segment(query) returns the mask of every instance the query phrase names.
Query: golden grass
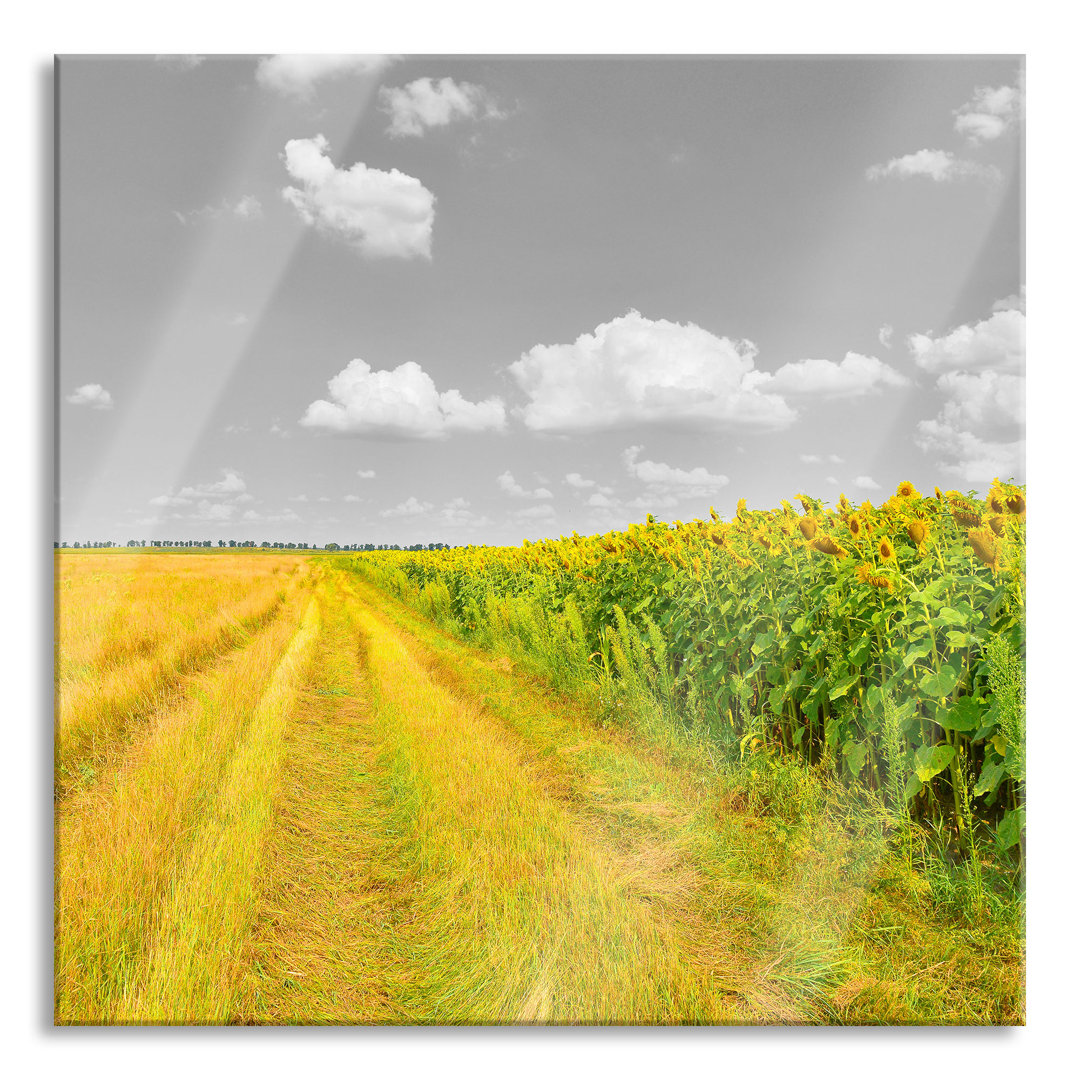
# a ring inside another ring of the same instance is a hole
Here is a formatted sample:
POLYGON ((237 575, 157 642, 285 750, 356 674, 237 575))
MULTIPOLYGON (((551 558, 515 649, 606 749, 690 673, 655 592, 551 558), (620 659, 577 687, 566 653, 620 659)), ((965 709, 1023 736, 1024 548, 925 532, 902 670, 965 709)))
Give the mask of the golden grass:
MULTIPOLYGON (((806 771, 720 767, 703 740, 673 735, 659 744, 631 731, 604 727, 590 702, 557 696, 521 667, 462 645, 407 608, 320 558, 293 577, 271 615, 188 671, 169 650, 173 639, 196 639, 218 610, 271 595, 303 558, 282 561, 275 574, 267 556, 163 556, 155 587, 183 597, 162 616, 173 635, 154 638, 152 578, 112 591, 143 597, 133 637, 152 644, 108 643, 125 625, 93 608, 75 650, 103 676, 156 656, 171 691, 125 726, 95 728, 109 752, 79 758, 98 767, 58 803, 56 839, 56 1019, 58 1023, 433 1024, 488 1023, 1010 1023, 1022 1015, 1023 956, 1014 932, 964 930, 933 906, 917 877, 889 879, 897 864, 861 818, 865 810, 806 771)), ((111 565, 129 575, 135 558, 115 556, 68 572, 72 596, 107 595, 111 565)))
POLYGON ((229 908, 239 897, 216 892, 228 884, 231 874, 251 875, 252 834, 260 827, 259 807, 272 777, 274 739, 282 722, 282 709, 299 673, 298 641, 308 645, 312 616, 297 631, 303 597, 296 597, 246 647, 191 682, 186 698, 151 715, 119 768, 59 806, 56 836, 56 1016, 59 1023, 122 1023, 152 1019, 165 1022, 191 1017, 181 1009, 192 1001, 190 988, 181 982, 166 991, 154 967, 168 962, 175 973, 179 963, 161 941, 175 934, 177 949, 198 940, 201 929, 183 923, 190 910, 182 894, 194 887, 211 887, 205 916, 216 921, 221 931, 236 921, 229 908), (199 876, 217 867, 226 877, 218 883, 199 876))
POLYGON ((377 763, 389 776, 385 810, 396 845, 394 890, 411 898, 385 963, 390 993, 404 1021, 412 1023, 723 1023, 738 1018, 733 990, 712 978, 681 938, 676 921, 666 917, 664 903, 685 889, 685 880, 668 865, 632 864, 575 819, 565 802, 547 792, 534 763, 524 762, 518 740, 476 706, 435 683, 400 634, 367 606, 359 613, 376 694, 376 721, 384 743, 377 763))
MULTIPOLYGON (((898 860, 872 826, 874 813, 858 798, 794 766, 771 795, 765 786, 768 770, 720 768, 693 738, 660 746, 622 730, 599 727, 591 705, 547 692, 542 681, 514 672, 504 660, 462 644, 407 607, 366 584, 359 587, 365 599, 409 635, 410 647, 428 674, 463 699, 483 702, 487 711, 520 736, 524 767, 627 867, 626 883, 648 897, 656 913, 676 926, 687 957, 741 998, 732 1015, 738 1022, 885 1023, 1018 1023, 1023 1016, 1023 954, 1012 926, 977 934, 909 890, 920 885, 918 875, 895 875, 898 860)), ((688 1020, 672 1012, 664 1023, 688 1020)))
POLYGON ((290 586, 289 578, 303 563, 298 558, 258 559, 242 555, 177 556, 173 555, 69 554, 58 555, 55 775, 58 795, 64 796, 74 787, 89 780, 121 751, 134 723, 167 700, 184 676, 247 641, 249 635, 274 617, 290 586))
POLYGON ((262 904, 241 957, 241 996, 235 1020, 244 1024, 360 1024, 392 1021, 382 946, 394 905, 379 867, 384 832, 383 815, 374 797, 374 727, 360 660, 354 608, 340 592, 340 581, 331 583, 324 632, 318 644, 311 683, 302 692, 285 737, 281 791, 267 845, 262 904))

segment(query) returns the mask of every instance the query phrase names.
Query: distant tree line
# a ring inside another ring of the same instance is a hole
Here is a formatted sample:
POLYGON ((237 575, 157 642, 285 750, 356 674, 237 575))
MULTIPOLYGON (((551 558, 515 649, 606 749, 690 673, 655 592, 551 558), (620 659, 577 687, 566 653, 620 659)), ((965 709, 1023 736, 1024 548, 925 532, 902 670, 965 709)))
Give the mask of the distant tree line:
MULTIPOLYGON (((361 543, 346 544, 328 543, 322 545, 299 542, 278 542, 264 541, 258 544, 254 541, 220 540, 131 540, 126 543, 127 548, 232 548, 296 550, 353 551, 398 550, 413 551, 449 549, 451 545, 442 542, 420 543, 410 545, 361 543)), ((60 540, 54 542, 54 548, 92 549, 118 547, 114 541, 77 541, 70 543, 60 540)))

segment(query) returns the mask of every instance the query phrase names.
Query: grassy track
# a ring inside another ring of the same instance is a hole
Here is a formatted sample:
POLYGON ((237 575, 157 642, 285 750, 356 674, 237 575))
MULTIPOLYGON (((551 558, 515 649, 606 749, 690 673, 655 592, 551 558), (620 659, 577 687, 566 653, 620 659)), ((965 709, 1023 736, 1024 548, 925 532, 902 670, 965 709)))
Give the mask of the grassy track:
POLYGON ((345 1024, 532 1023, 1010 1023, 1022 1017, 1022 959, 1003 937, 966 935, 881 877, 885 850, 858 830, 858 806, 814 804, 798 784, 775 791, 775 807, 765 807, 759 789, 742 787, 691 740, 654 741, 603 726, 588 705, 561 698, 505 660, 470 649, 326 558, 293 585, 268 619, 192 673, 178 676, 174 695, 144 715, 96 774, 57 803, 56 1016, 59 1023, 345 1024))

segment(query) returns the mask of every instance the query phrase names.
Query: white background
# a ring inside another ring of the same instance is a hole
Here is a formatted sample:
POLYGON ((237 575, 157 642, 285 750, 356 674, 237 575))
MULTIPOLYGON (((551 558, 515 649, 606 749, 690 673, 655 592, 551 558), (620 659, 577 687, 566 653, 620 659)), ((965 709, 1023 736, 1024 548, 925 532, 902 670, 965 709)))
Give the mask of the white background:
POLYGON ((535 4, 400 0, 396 5, 314 2, 275 7, 219 1, 70 3, 55 1, 7 9, 3 53, 3 277, 5 485, 3 655, 5 914, 0 970, 5 1034, 0 1058, 11 1076, 120 1077, 359 1075, 670 1076, 979 1076, 1056 1076, 1076 1068, 1078 895, 1075 890, 1080 762, 1077 698, 1076 580, 1080 573, 1075 446, 1077 341, 1077 38, 1065 6, 1046 3, 760 3, 733 8, 669 0, 662 4, 550 2, 535 4), (52 285, 51 66, 53 53, 285 52, 526 53, 1027 53, 1027 74, 1030 554, 1029 741, 1029 1026, 1015 1030, 344 1030, 251 1031, 53 1030, 51 1026, 51 797, 52 285))

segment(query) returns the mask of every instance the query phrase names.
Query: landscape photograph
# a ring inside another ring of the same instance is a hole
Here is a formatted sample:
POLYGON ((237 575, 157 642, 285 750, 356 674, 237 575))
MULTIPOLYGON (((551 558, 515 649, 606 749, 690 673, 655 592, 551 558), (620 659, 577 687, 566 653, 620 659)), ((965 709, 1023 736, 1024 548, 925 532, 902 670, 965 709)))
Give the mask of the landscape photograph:
POLYGON ((55 61, 55 513, 53 537, 51 1023, 59 1027, 1022 1027, 1027 1021, 1027 524, 1024 54, 60 54, 55 61))

